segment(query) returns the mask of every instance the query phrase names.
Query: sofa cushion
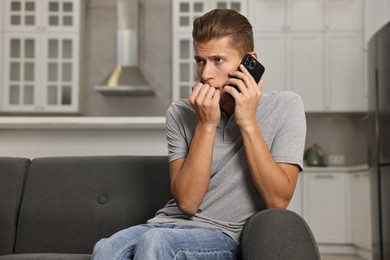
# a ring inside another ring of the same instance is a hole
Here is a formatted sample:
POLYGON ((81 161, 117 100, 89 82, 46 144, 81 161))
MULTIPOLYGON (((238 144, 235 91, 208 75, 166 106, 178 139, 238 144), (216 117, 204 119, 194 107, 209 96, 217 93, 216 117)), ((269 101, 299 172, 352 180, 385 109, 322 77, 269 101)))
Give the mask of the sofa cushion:
POLYGON ((20 254, 6 255, 0 256, 0 260, 89 260, 91 257, 91 255, 85 254, 57 254, 48 253, 44 254, 20 254))
POLYGON ((25 177, 30 161, 29 159, 21 158, 0 157, 0 186, 1 184, 0 193, 0 255, 5 254, 12 254, 14 249, 15 235, 17 227, 17 220, 20 207, 20 202, 22 195, 23 185, 25 177))
POLYGON ((144 223, 147 219, 152 217, 159 208, 163 207, 170 197, 169 186, 168 161, 166 156, 93 156, 89 157, 63 157, 37 158, 32 161, 26 180, 24 198, 22 202, 20 218, 15 249, 15 253, 58 253, 91 254, 94 245, 100 238, 109 236, 115 232, 133 225, 144 223))

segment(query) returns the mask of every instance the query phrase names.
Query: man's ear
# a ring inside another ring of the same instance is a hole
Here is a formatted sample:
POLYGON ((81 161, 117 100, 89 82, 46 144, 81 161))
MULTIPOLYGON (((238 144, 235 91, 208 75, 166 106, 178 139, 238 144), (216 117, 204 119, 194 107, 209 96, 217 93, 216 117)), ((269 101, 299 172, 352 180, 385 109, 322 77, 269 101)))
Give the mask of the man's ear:
POLYGON ((258 59, 257 53, 253 51, 248 53, 250 54, 256 59, 258 59))

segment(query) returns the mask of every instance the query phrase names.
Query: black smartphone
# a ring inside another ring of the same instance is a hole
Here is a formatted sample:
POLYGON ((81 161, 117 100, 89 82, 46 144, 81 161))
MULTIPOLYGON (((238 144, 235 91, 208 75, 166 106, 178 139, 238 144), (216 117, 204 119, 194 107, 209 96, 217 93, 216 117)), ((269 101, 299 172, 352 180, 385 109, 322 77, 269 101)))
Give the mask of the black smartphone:
POLYGON ((251 55, 250 54, 246 54, 241 62, 249 72, 255 80, 257 84, 259 82, 265 70, 264 66, 251 55))
MULTIPOLYGON (((255 80, 257 84, 259 82, 265 70, 264 66, 250 54, 246 54, 242 60, 241 62, 249 72, 255 80)), ((230 85, 233 86, 238 91, 240 92, 236 85, 230 85)), ((240 71, 241 71, 239 67, 237 70, 240 71)))

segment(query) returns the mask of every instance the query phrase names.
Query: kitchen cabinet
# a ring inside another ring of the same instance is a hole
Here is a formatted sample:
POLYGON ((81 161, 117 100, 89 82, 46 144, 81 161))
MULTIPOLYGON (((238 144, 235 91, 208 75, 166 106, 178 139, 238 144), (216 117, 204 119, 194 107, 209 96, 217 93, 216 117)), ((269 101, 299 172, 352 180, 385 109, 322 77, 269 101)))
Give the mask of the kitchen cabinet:
POLYGON ((254 31, 259 32, 269 32, 292 31, 306 31, 321 30, 323 27, 323 0, 314 0, 310 1, 304 0, 253 0, 249 2, 249 18, 253 26, 254 31))
POLYGON ((354 172, 350 174, 351 180, 351 211, 352 239, 352 243, 357 247, 357 251, 358 255, 367 259, 372 259, 371 250, 372 252, 372 239, 371 216, 370 183, 370 174, 366 171, 362 171, 360 172, 354 172))
POLYGON ((340 33, 336 32, 326 33, 325 63, 326 65, 325 74, 326 96, 325 111, 348 112, 350 111, 363 112, 367 110, 367 91, 365 88, 363 66, 363 41, 361 32, 346 32, 340 33))
POLYGON ((79 97, 80 73, 80 42, 81 28, 80 15, 83 8, 82 1, 58 0, 42 0, 38 1, 24 0, 6 0, 4 4, 3 35, 4 41, 2 67, 3 82, 2 111, 11 112, 77 112, 79 107, 78 101, 79 97))
POLYGON ((303 192, 304 196, 303 203, 303 217, 311 228, 316 240, 319 244, 323 243, 328 244, 347 244, 351 242, 350 225, 350 202, 349 204, 350 194, 349 179, 347 173, 336 173, 328 172, 324 173, 305 171, 303 175, 303 192))
POLYGON ((363 23, 362 19, 363 9, 362 0, 315 0, 311 1, 303 0, 254 0, 249 2, 249 17, 254 29, 255 39, 255 50, 259 54, 259 58, 266 68, 264 89, 267 93, 276 90, 289 90, 297 92, 303 97, 306 111, 311 112, 335 112, 366 111, 366 94, 363 76, 363 45, 362 33, 363 23))
POLYGON ((227 8, 236 10, 246 15, 247 1, 229 0, 172 0, 173 16, 173 65, 173 101, 182 98, 188 98, 192 86, 198 78, 196 71, 193 51, 192 30, 193 20, 206 12, 215 8, 227 8))
MULTIPOLYGON (((2 81, 2 77, 3 77, 2 73, 3 59, 3 20, 0 16, 0 84, 2 81)), ((2 87, 0 87, 0 112, 2 107, 3 94, 2 87)), ((4 10, 4 1, 0 1, 0 10, 4 10)))
POLYGON ((318 244, 321 253, 334 254, 355 254, 366 260, 372 259, 371 211, 370 176, 366 165, 351 167, 305 167, 304 171, 300 173, 295 191, 288 208, 302 216, 310 227, 318 244))
POLYGON ((303 201, 302 192, 302 178, 303 180, 302 174, 299 174, 296 186, 294 192, 293 196, 287 208, 292 211, 293 211, 301 216, 303 216, 303 212, 302 199, 303 201))

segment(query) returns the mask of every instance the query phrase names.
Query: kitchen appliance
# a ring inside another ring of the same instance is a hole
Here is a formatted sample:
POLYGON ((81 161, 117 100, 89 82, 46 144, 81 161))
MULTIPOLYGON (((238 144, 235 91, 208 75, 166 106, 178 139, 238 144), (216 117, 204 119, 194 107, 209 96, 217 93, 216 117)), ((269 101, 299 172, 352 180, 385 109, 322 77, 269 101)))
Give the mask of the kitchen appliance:
POLYGON ((368 156, 371 178, 373 234, 373 256, 375 260, 381 260, 390 259, 390 22, 383 27, 370 39, 368 47, 368 59, 369 101, 369 110, 368 117, 369 123, 368 156))
POLYGON ((95 90, 105 94, 109 94, 150 95, 154 93, 153 88, 148 83, 144 75, 139 67, 139 46, 138 42, 139 32, 138 34, 139 25, 138 27, 139 20, 138 16, 139 12, 139 0, 117 0, 117 37, 116 41, 117 45, 117 65, 99 85, 95 86, 95 90))

